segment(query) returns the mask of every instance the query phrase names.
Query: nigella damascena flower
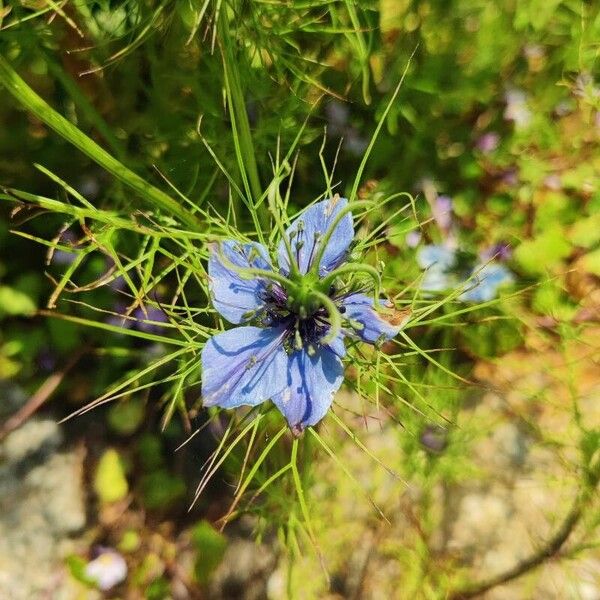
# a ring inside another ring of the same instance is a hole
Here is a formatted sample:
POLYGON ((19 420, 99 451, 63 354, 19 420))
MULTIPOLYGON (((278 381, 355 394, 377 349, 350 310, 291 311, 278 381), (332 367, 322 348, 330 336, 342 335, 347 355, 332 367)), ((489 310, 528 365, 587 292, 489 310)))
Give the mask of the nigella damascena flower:
POLYGON ((489 301, 497 297, 499 290, 502 286, 514 283, 514 276, 506 266, 491 259, 502 260, 503 256, 502 251, 507 255, 509 249, 497 250, 488 249, 482 253, 481 260, 472 267, 464 262, 456 248, 447 244, 422 246, 418 251, 416 258, 419 265, 425 272, 421 281, 420 289, 425 292, 440 292, 460 288, 466 288, 458 297, 459 301, 479 303, 489 301))
POLYGON ((344 338, 349 338, 377 344, 394 337, 402 326, 401 315, 382 299, 376 307, 374 297, 348 283, 355 273, 367 274, 378 281, 377 271, 368 265, 345 264, 354 235, 352 214, 347 200, 336 197, 314 204, 303 212, 283 234, 277 249, 278 268, 274 267, 267 249, 259 243, 228 240, 212 246, 208 266, 209 284, 214 307, 227 321, 240 326, 218 334, 209 339, 202 353, 202 395, 204 405, 232 408, 244 405, 255 406, 270 398, 286 418, 293 431, 299 434, 305 427, 314 425, 324 417, 343 379, 344 338))

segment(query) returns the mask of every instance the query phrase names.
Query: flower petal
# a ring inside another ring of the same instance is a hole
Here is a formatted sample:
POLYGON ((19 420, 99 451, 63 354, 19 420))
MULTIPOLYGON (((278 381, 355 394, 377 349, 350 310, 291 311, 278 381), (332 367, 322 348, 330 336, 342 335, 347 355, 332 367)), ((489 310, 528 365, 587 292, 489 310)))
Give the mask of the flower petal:
POLYGON ((379 300, 383 309, 375 310, 373 297, 359 293, 354 293, 341 300, 340 304, 345 310, 343 317, 349 320, 359 323, 363 327, 353 329, 363 341, 373 344, 379 341, 393 339, 408 319, 408 314, 394 309, 386 300, 379 300))
POLYGON ((208 265, 209 285, 214 306, 223 317, 233 324, 237 324, 247 320, 246 314, 260 308, 263 304, 262 295, 266 285, 265 280, 259 278, 245 279, 229 267, 229 263, 241 268, 258 268, 272 271, 272 266, 266 249, 260 243, 242 243, 232 240, 226 240, 219 244, 215 244, 211 247, 208 265))
MULTIPOLYGON (((349 203, 346 199, 336 196, 331 199, 319 202, 307 208, 291 225, 285 233, 289 240, 301 273, 305 274, 310 268, 319 247, 319 238, 322 238, 332 224, 338 214, 349 203)), ((353 221, 350 213, 346 213, 336 227, 327 245, 319 266, 319 273, 322 275, 333 270, 344 260, 354 236, 353 221)), ((278 251, 278 261, 280 268, 288 274, 290 270, 290 262, 284 241, 280 240, 278 251)))
POLYGON ((327 344, 331 351, 335 353, 338 357, 343 358, 346 354, 346 350, 344 340, 344 332, 342 331, 334 340, 327 344))
POLYGON ((452 268, 456 261, 456 250, 445 245, 425 245, 418 250, 416 256, 416 261, 421 269, 428 269, 432 267, 436 267, 444 271, 452 268))
POLYGON ((495 263, 490 263, 483 265, 478 265, 473 269, 467 290, 459 296, 459 300, 473 302, 486 302, 495 298, 498 294, 498 288, 504 285, 510 284, 514 282, 514 278, 511 272, 503 265, 495 263))
POLYGON ((453 288, 456 283, 456 278, 454 274, 449 274, 436 265, 434 265, 424 272, 419 287, 422 292, 441 292, 453 288))
POLYGON ((242 405, 257 405, 283 390, 287 384, 287 370, 288 358, 282 344, 285 332, 284 328, 270 328, 264 329, 251 326, 245 326, 232 329, 216 335, 209 339, 202 352, 201 360, 202 368, 202 396, 204 406, 219 406, 223 408, 232 408, 242 405))
POLYGON ((320 347, 312 357, 304 350, 294 352, 289 358, 287 374, 287 386, 282 392, 272 397, 273 401, 286 418, 291 428, 299 432, 306 427, 315 425, 325 416, 332 402, 334 394, 339 388, 343 380, 343 366, 339 357, 326 347, 320 347))

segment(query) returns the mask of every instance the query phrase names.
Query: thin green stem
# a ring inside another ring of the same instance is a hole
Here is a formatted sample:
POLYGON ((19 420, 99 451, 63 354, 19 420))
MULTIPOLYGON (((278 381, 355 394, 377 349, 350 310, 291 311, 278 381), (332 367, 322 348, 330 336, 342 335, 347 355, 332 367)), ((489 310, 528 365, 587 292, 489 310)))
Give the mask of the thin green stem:
POLYGON ((393 93, 379 121, 375 131, 363 156, 355 177, 349 199, 351 202, 356 198, 361 179, 373 149, 392 106, 396 99, 399 93, 413 58, 418 47, 417 45, 409 58, 400 80, 393 93))
POLYGON ((284 276, 274 271, 270 271, 265 269, 253 268, 240 268, 238 267, 234 269, 243 277, 247 276, 249 278, 254 276, 259 277, 263 277, 280 283, 288 290, 293 290, 297 287, 294 283, 284 276))
POLYGON ((116 137, 109 126, 84 93, 76 82, 51 55, 49 51, 43 50, 42 54, 50 72, 60 83, 72 99, 75 104, 80 108, 81 113, 89 124, 96 128, 96 129, 104 139, 112 152, 120 160, 124 160, 126 156, 125 148, 121 141, 116 137))
POLYGON ((294 254, 292 249, 291 244, 276 206, 274 205, 270 207, 277 227, 284 244, 290 265, 290 269, 292 276, 296 278, 300 276, 299 268, 294 254))
POLYGON ((219 259, 227 269, 229 269, 239 274, 243 278, 261 277, 275 281, 283 285, 286 290, 295 290, 297 286, 289 279, 275 271, 251 267, 240 267, 229 260, 222 251, 219 254, 219 259))
POLYGON ((141 177, 130 170, 107 152, 64 117, 56 111, 32 89, 26 83, 16 72, 5 58, 0 55, 0 82, 13 97, 38 118, 126 185, 135 191, 153 208, 162 210, 175 217, 187 226, 194 230, 200 230, 202 226, 201 222, 193 215, 183 208, 179 203, 162 191, 150 184, 141 177))
POLYGON ((262 195, 262 190, 256 160, 256 156, 238 67, 232 41, 226 6, 222 5, 219 11, 219 25, 225 82, 227 97, 232 123, 236 153, 243 182, 251 200, 253 196, 252 207, 257 210, 259 219, 263 228, 268 228, 268 215, 261 207, 255 208, 262 195))
POLYGON ((321 284, 324 289, 328 289, 334 282, 336 278, 340 277, 346 274, 359 273, 363 273, 369 275, 374 281, 378 298, 381 285, 381 278, 379 272, 372 266, 364 264, 346 264, 336 269, 326 276, 321 282, 321 284))

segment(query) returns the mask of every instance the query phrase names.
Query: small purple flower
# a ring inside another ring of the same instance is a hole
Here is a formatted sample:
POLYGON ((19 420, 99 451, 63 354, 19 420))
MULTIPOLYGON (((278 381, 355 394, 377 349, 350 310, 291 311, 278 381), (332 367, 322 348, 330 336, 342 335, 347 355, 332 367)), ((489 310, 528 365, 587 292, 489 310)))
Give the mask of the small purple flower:
POLYGON ((476 143, 476 147, 480 152, 484 154, 488 154, 494 151, 498 146, 500 142, 500 136, 495 132, 487 132, 477 139, 476 143))
POLYGON ((158 307, 151 306, 144 309, 139 306, 132 314, 135 320, 133 326, 140 331, 148 333, 159 333, 163 328, 163 323, 168 323, 168 317, 162 309, 158 307))
POLYGON ((346 104, 334 99, 327 103, 325 107, 325 112, 331 134, 341 134, 348 125, 350 113, 348 106, 346 104))
POLYGON ((572 113, 575 109, 575 105, 571 99, 567 99, 559 102, 555 107, 553 113, 558 117, 564 117, 572 113))
POLYGON ((95 583, 98 588, 103 591, 108 591, 125 580, 127 576, 128 570, 126 562, 122 555, 111 548, 98 548, 98 555, 86 565, 85 570, 86 577, 95 583))
POLYGON ((448 444, 448 433, 446 429, 438 425, 428 424, 430 425, 425 426, 420 435, 419 440, 424 449, 430 454, 440 454, 445 450, 448 444))
POLYGON ((508 187, 515 187, 519 182, 519 173, 518 168, 514 167, 510 167, 504 171, 501 175, 500 179, 501 183, 508 187))
POLYGON ((50 372, 56 368, 57 361, 57 357, 56 353, 54 353, 47 347, 42 349, 38 352, 37 359, 37 363, 40 369, 46 372, 50 372))
POLYGON ((106 323, 125 329, 135 329, 147 333, 160 333, 163 328, 162 324, 168 322, 168 318, 164 311, 158 307, 152 306, 144 308, 140 307, 136 308, 130 316, 127 315, 127 306, 124 302, 118 301, 113 308, 113 313, 106 319, 106 323))
POLYGON ((405 238, 406 245, 410 248, 414 248, 418 246, 422 238, 421 232, 416 230, 411 230, 413 231, 408 232, 405 238))
POLYGON ((512 253, 512 249, 508 243, 501 242, 486 248, 479 253, 480 262, 484 263, 493 260, 497 260, 501 262, 511 259, 512 253))
POLYGON ((452 214, 453 206, 452 200, 449 196, 443 195, 439 195, 435 200, 432 207, 433 215, 435 220, 442 232, 448 232, 452 226, 453 218, 452 214))
POLYGON ((394 338, 402 326, 401 315, 383 300, 378 307, 373 298, 346 284, 339 286, 338 282, 352 273, 362 272, 378 278, 373 268, 365 265, 345 264, 354 235, 353 220, 347 200, 337 197, 317 203, 304 211, 284 233, 277 250, 278 270, 274 268, 266 248, 257 242, 242 243, 228 239, 212 247, 208 265, 209 285, 215 309, 230 322, 240 326, 218 334, 209 339, 202 353, 202 396, 204 405, 230 409, 243 405, 255 406, 270 398, 286 418, 294 433, 299 434, 305 427, 314 425, 324 418, 343 379, 344 338, 349 338, 375 344, 394 338))

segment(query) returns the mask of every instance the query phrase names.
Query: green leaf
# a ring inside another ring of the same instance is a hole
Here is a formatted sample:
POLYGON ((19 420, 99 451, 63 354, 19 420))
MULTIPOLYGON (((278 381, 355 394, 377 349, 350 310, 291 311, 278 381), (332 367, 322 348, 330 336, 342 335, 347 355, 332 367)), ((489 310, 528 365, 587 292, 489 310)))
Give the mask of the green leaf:
POLYGON ((530 274, 542 274, 546 272, 548 268, 557 264, 562 260, 569 256, 571 250, 571 246, 569 242, 565 237, 563 230, 558 226, 550 229, 533 239, 525 241, 516 249, 514 257, 523 270, 530 274))
POLYGON ((36 310, 36 306, 31 298, 26 294, 8 286, 0 286, 0 318, 7 316, 30 316, 34 314, 36 310))
POLYGON ((399 31, 402 29, 405 16, 410 3, 408 0, 379 0, 380 24, 381 31, 384 35, 395 31, 399 31))
POLYGON ((569 303, 568 297, 558 285, 556 281, 547 281, 540 284, 535 290, 532 301, 532 306, 533 310, 541 314, 551 316, 560 320, 568 320, 573 317, 577 310, 577 306, 569 303))
POLYGON ((175 503, 184 497, 187 489, 185 482, 179 477, 175 476, 165 469, 163 469, 149 474, 142 477, 141 482, 141 490, 145 506, 150 509, 160 509, 167 508, 175 503))
POLYGON ((109 425, 113 431, 122 436, 130 436, 136 431, 144 419, 145 411, 144 403, 139 399, 129 399, 125 401, 113 404, 110 409, 107 417, 109 425))
POLYGON ((197 551, 197 556, 195 564, 194 573, 196 580, 203 585, 207 583, 210 576, 222 561, 227 545, 227 540, 224 535, 215 530, 208 521, 202 520, 191 531, 191 539, 197 551))
POLYGON ((102 503, 106 503, 115 502, 124 498, 127 494, 129 489, 121 458, 115 449, 110 448, 104 452, 98 464, 94 479, 94 489, 99 498, 102 503))
POLYGON ((161 439, 157 436, 148 433, 141 436, 137 443, 137 455, 143 469, 148 472, 160 469, 164 464, 164 459, 161 439))
POLYGON ((85 572, 87 564, 87 561, 80 556, 72 554, 66 557, 65 561, 70 573, 74 579, 88 586, 95 586, 95 581, 87 576, 85 572))
POLYGON ((480 323, 469 324, 461 328, 461 333, 469 350, 478 357, 489 359, 506 353, 518 347, 523 343, 523 339, 519 325, 516 320, 504 320, 482 322, 480 323))
POLYGON ((600 241, 600 212, 587 218, 581 220, 574 224, 569 233, 568 238, 573 244, 588 249, 600 241))
POLYGON ((122 537, 118 545, 118 549, 122 552, 127 553, 131 553, 136 551, 140 547, 141 543, 141 539, 139 533, 133 529, 129 529, 123 533, 122 537))

